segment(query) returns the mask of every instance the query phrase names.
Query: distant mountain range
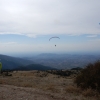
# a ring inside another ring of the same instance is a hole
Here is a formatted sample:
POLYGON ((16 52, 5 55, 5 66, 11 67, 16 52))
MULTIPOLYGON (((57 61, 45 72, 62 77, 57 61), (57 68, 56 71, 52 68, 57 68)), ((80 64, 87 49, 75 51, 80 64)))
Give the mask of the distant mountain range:
POLYGON ((16 70, 43 70, 58 69, 68 69, 80 67, 81 68, 85 67, 87 64, 97 62, 95 61, 100 60, 100 55, 82 55, 76 54, 78 55, 72 54, 74 55, 68 54, 57 54, 47 53, 43 53, 45 54, 36 55, 38 56, 27 57, 21 58, 8 56, 6 55, 1 55, 0 53, 0 62, 2 62, 3 67, 4 71, 5 69, 16 70))
POLYGON ((100 60, 100 55, 95 55, 81 54, 71 54, 73 55, 69 54, 56 54, 48 53, 44 53, 36 56, 23 58, 25 59, 33 61, 38 64, 42 64, 43 65, 48 66, 59 69, 69 69, 79 67, 83 68, 84 67, 88 64, 90 63, 94 63, 95 61, 100 60))
POLYGON ((39 64, 35 64, 32 60, 28 60, 23 58, 11 57, 12 56, 2 55, 0 53, 0 62, 2 62, 2 69, 5 70, 45 70, 56 69, 51 67, 50 67, 39 64))

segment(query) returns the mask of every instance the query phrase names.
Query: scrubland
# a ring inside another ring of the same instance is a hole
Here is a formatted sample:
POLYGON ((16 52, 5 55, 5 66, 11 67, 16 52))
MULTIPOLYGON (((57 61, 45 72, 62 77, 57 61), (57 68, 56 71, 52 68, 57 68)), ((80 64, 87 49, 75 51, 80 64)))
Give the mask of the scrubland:
POLYGON ((35 71, 18 71, 8 72, 12 75, 6 76, 4 74, 0 76, 0 98, 3 98, 1 100, 100 100, 100 95, 95 91, 89 88, 89 89, 82 90, 81 88, 77 87, 75 83, 74 84, 74 80, 77 75, 73 74, 69 76, 62 76, 50 73, 46 71, 37 71, 33 70, 35 71))

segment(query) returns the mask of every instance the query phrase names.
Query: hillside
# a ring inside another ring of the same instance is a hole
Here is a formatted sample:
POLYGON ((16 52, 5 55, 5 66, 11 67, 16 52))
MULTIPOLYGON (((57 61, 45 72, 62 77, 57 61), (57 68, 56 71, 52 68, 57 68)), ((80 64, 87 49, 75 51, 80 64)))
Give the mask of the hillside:
POLYGON ((0 61, 2 62, 3 70, 9 69, 10 70, 48 70, 53 69, 55 69, 47 66, 44 66, 40 64, 36 64, 32 61, 31 60, 27 60, 20 58, 13 57, 5 55, 0 55, 0 61))
POLYGON ((44 66, 40 64, 29 64, 31 65, 24 66, 20 66, 14 69, 15 70, 22 70, 26 71, 33 70, 42 70, 40 71, 47 70, 56 70, 56 68, 48 67, 49 66, 44 66))
POLYGON ((34 61, 36 63, 41 64, 46 66, 50 66, 54 68, 63 69, 68 69, 78 67, 82 67, 82 68, 86 66, 86 65, 90 63, 94 63, 96 61, 100 59, 100 55, 92 55, 78 54, 55 54, 49 53, 46 53, 42 54, 35 56, 27 58, 24 58, 32 61, 34 61))
POLYGON ((80 67, 82 68, 86 66, 86 65, 90 63, 94 63, 95 61, 100 60, 100 55, 77 55, 73 54, 75 55, 67 54, 57 54, 47 53, 43 53, 45 54, 41 54, 36 56, 21 58, 8 56, 6 55, 0 55, 0 61, 2 62, 3 68, 4 69, 14 69, 29 70, 33 69, 31 70, 37 69, 37 67, 40 71, 41 67, 43 70, 44 68, 47 69, 68 69, 80 67), (34 66, 34 69, 33 68, 34 66))
POLYGON ((13 57, 5 55, 1 55, 0 53, 0 62, 2 62, 3 69, 13 69, 19 67, 17 66, 25 65, 23 66, 28 65, 33 63, 33 61, 27 60, 20 58, 13 57))
POLYGON ((97 96, 97 92, 93 90, 89 89, 84 90, 76 86, 75 82, 74 84, 75 75, 67 76, 61 76, 56 74, 50 73, 46 71, 13 71, 8 73, 12 75, 13 76, 0 76, 0 100, 100 100, 100 95, 98 94, 97 96))

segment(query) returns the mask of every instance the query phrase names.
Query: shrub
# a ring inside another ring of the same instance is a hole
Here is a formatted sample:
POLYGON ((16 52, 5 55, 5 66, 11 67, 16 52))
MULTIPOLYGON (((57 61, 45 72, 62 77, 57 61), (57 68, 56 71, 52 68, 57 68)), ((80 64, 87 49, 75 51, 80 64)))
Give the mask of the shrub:
POLYGON ((76 77, 75 82, 77 85, 77 86, 83 88, 81 89, 86 89, 90 88, 96 90, 100 92, 100 61, 98 61, 93 64, 89 64, 86 66, 87 67, 83 69, 80 74, 76 77))

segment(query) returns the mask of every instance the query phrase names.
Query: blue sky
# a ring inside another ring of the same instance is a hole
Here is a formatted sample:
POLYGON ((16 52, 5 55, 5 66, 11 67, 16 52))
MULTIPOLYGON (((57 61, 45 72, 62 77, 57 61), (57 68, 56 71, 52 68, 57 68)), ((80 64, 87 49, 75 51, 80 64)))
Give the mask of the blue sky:
POLYGON ((76 52, 91 53, 100 53, 100 24, 100 0, 95 0, 97 1, 91 0, 83 0, 85 1, 79 0, 30 0, 0 0, 0 54, 14 55, 29 54, 31 55, 37 53, 66 53, 76 52), (56 39, 56 38, 49 41, 49 37, 50 38, 54 36, 57 36, 61 39, 56 39))
MULTIPOLYGON (((100 40, 100 35, 88 35, 86 34, 73 36, 71 35, 67 35, 63 34, 57 35, 60 39, 56 38, 52 38, 49 42, 49 39, 53 36, 51 35, 46 35, 38 36, 34 38, 33 37, 29 37, 22 35, 16 35, 10 34, 12 35, 8 34, 10 35, 0 35, 0 40, 1 50, 0 48, 1 54, 5 54, 9 55, 18 56, 22 55, 23 57, 24 55, 31 56, 32 54, 45 53, 99 53, 100 49, 100 44, 99 46, 100 40)), ((56 36, 55 34, 54 36, 56 36)))

